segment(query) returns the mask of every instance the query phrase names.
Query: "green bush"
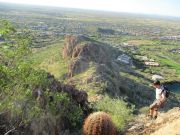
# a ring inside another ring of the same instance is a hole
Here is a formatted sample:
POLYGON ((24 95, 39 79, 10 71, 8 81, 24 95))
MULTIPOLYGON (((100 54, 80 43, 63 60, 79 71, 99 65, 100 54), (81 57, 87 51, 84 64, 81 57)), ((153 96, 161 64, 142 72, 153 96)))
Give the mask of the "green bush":
POLYGON ((70 97, 65 93, 57 93, 59 92, 54 93, 50 92, 46 92, 45 96, 46 95, 47 97, 52 96, 53 96, 53 102, 50 102, 47 106, 47 110, 53 114, 54 116, 58 116, 63 117, 70 123, 71 128, 74 128, 81 125, 83 121, 83 112, 80 106, 77 105, 71 102, 70 97))
POLYGON ((134 109, 134 107, 129 108, 127 107, 127 103, 126 103, 120 99, 113 99, 106 95, 103 99, 98 101, 95 106, 98 111, 102 111, 106 112, 110 114, 115 125, 118 130, 119 131, 123 131, 123 129, 124 129, 127 122, 132 119, 132 113, 134 109))
POLYGON ((1 55, 0 56, 0 114, 4 112, 10 112, 10 119, 9 124, 15 126, 17 129, 20 123, 28 124, 34 120, 39 119, 44 115, 51 114, 55 118, 60 118, 62 117, 69 122, 69 125, 73 128, 78 126, 82 124, 83 118, 83 112, 80 106, 72 102, 71 98, 67 94, 55 92, 52 93, 48 88, 51 82, 48 78, 48 74, 44 70, 34 69, 33 64, 28 58, 31 53, 29 46, 30 42, 31 42, 26 33, 22 33, 22 35, 16 35, 16 34, 11 24, 5 21, 0 21, 0 34, 2 34, 5 41, 5 43, 0 46, 1 55), (37 99, 33 95, 33 91, 37 88, 35 87, 41 88, 45 92, 41 98, 43 106, 41 105, 41 101, 37 99), (49 96, 53 96, 53 101, 49 103, 49 96), (16 123, 17 125, 12 124, 16 123))

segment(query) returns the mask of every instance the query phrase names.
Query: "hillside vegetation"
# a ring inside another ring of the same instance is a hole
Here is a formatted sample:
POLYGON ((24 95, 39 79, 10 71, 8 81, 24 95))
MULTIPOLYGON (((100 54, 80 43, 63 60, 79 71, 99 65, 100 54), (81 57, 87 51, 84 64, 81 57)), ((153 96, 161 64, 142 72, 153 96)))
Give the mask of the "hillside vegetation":
MULTIPOLYGON (((54 8, 49 8, 13 5, 2 4, 0 8, 0 18, 4 18, 8 20, 0 20, 0 134, 24 135, 82 135, 82 128, 85 120, 90 113, 102 111, 109 118, 106 122, 111 121, 116 130, 118 135, 126 134, 129 135, 138 135, 161 134, 165 135, 166 131, 170 134, 179 134, 175 129, 178 128, 179 107, 180 99, 179 91, 180 77, 180 56, 179 52, 180 40, 180 24, 178 19, 172 18, 160 18, 149 16, 141 16, 126 14, 99 12, 81 11, 73 9, 70 10, 54 8), (157 120, 152 120, 147 119, 146 114, 149 106, 153 101, 155 97, 154 88, 151 87, 153 75, 157 75, 163 78, 161 82, 168 86, 171 91, 171 93, 164 108, 160 112, 157 120), (175 132, 171 132, 170 128, 174 129, 175 132), (171 109, 173 110, 165 112, 171 109)), ((103 123, 100 116, 97 122, 103 123)), ((96 123, 95 125, 101 127, 96 123)))
POLYGON ((1 33, 5 42, 1 45, 0 70, 1 74, 0 85, 0 131, 1 134, 7 134, 12 132, 14 134, 20 134, 22 133, 27 135, 36 134, 63 134, 65 130, 72 132, 72 130, 78 130, 78 126, 80 129, 84 118, 88 113, 87 99, 87 95, 85 91, 80 91, 71 86, 62 84, 56 80, 52 75, 48 73, 43 70, 34 68, 33 62, 29 60, 31 50, 30 50, 28 46, 30 42, 29 36, 26 32, 22 35, 16 35, 15 30, 12 25, 8 21, 0 20, 1 23, 0 30, 1 33))
MULTIPOLYGON (((87 37, 83 36, 77 36, 70 35, 66 36, 63 44, 56 45, 49 49, 50 53, 54 47, 53 56, 60 56, 59 60, 63 62, 66 59, 67 67, 65 67, 69 70, 63 70, 64 72, 60 78, 59 76, 59 80, 68 84, 75 86, 76 88, 85 90, 89 96, 89 100, 93 106, 94 110, 98 110, 103 111, 110 113, 115 124, 118 130, 122 132, 125 129, 127 122, 131 120, 133 113, 137 113, 136 109, 147 105, 151 103, 153 99, 153 93, 152 88, 148 86, 150 82, 151 83, 149 79, 136 72, 128 65, 122 63, 116 60, 117 56, 122 54, 123 52, 116 50, 107 44, 93 40, 87 37), (57 46, 61 49, 57 51, 57 46)), ((178 106, 179 102, 179 97, 172 93, 171 97, 166 106, 166 109, 174 106, 178 106)), ((35 56, 41 55, 47 51, 45 49, 34 55, 35 56)), ((44 70, 54 73, 48 67, 44 70)), ((44 57, 43 63, 48 62, 44 57)), ((55 59, 53 63, 59 62, 55 59)), ((62 70, 64 67, 63 63, 62 64, 62 70)), ((59 65, 59 69, 61 69, 61 65, 59 65)), ((39 64, 41 68, 42 63, 39 64)))

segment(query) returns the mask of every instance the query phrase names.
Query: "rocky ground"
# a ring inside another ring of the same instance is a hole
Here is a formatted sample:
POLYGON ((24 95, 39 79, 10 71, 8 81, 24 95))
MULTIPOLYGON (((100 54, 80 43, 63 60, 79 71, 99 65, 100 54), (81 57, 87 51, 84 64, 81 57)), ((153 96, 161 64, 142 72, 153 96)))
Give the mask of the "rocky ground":
POLYGON ((176 107, 172 109, 165 113, 164 112, 160 112, 158 117, 156 120, 152 120, 150 119, 144 114, 139 115, 133 122, 129 123, 129 127, 125 135, 180 135, 180 108, 178 107, 176 107))

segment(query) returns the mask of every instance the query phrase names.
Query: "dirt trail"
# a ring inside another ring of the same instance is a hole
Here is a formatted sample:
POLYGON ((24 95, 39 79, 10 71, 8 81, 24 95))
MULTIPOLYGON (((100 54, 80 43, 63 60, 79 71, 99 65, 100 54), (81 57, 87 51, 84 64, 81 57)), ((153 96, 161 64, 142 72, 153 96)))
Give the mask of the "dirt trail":
POLYGON ((129 127, 130 127, 125 134, 126 135, 180 135, 180 108, 178 107, 176 107, 172 109, 165 113, 159 113, 158 118, 155 120, 153 120, 149 119, 146 115, 142 114, 138 116, 136 120, 133 122, 129 123, 129 127))

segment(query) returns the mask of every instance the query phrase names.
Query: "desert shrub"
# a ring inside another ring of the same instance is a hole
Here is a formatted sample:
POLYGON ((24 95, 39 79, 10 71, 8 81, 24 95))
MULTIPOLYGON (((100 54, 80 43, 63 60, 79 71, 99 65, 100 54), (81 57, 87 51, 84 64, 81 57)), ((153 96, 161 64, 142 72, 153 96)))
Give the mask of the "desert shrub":
POLYGON ((9 22, 5 20, 0 19, 0 34, 4 35, 5 34, 15 31, 15 30, 12 24, 9 22))
POLYGON ((81 107, 76 104, 72 103, 71 98, 65 93, 57 93, 59 92, 54 93, 46 91, 46 96, 48 97, 53 95, 53 101, 48 103, 47 108, 48 111, 52 113, 52 115, 65 118, 69 123, 71 128, 74 128, 78 126, 82 126, 81 125, 83 121, 83 116, 84 118, 83 112, 81 108, 81 107))
POLYGON ((71 129, 77 129, 81 127, 82 126, 84 115, 83 117, 83 112, 80 106, 78 106, 71 104, 65 113, 63 113, 64 117, 67 118, 67 119, 70 123, 71 129), (72 111, 69 111, 70 110, 72 111))
POLYGON ((102 111, 106 112, 110 114, 115 125, 118 130, 119 131, 123 131, 123 129, 124 129, 127 122, 132 119, 132 113, 134 109, 134 107, 127 107, 127 102, 126 104, 123 100, 119 99, 110 98, 110 97, 106 95, 103 99, 98 101, 95 106, 98 111, 102 111))

